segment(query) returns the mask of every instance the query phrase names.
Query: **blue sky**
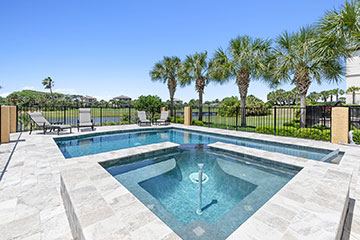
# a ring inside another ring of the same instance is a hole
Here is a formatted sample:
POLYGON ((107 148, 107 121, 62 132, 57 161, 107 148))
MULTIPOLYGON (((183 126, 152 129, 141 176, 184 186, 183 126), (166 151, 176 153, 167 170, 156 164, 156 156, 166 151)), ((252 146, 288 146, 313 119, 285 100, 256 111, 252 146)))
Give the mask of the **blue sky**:
MULTIPOLYGON (((183 59, 186 55, 206 50, 211 57, 218 47, 227 47, 229 40, 239 35, 249 35, 254 37, 273 38, 285 30, 294 31, 302 26, 314 23, 325 11, 341 5, 345 1, 335 0, 308 0, 294 1, 290 0, 276 1, 261 0, 255 1, 192 1, 188 0, 178 1, 131 1, 107 0, 67 1, 63 0, 27 1, 0 1, 0 73, 1 97, 11 92, 24 89, 43 90, 41 80, 49 76, 55 81, 55 90, 61 92, 88 95, 106 99, 123 94, 135 98, 143 94, 155 94, 166 100, 168 96, 167 85, 150 81, 149 72, 155 62, 166 56, 177 56, 183 59)), ((239 94, 234 81, 224 85, 212 84, 206 86, 204 100, 210 100, 239 94)), ((265 100, 269 87, 261 81, 251 81, 249 93, 265 100)), ((177 90, 175 97, 187 100, 198 97, 192 85, 177 90)), ((338 85, 324 83, 320 86, 314 82, 309 91, 319 91, 339 87, 345 89, 345 81, 338 85)), ((294 86, 282 85, 283 89, 290 89, 294 86)))

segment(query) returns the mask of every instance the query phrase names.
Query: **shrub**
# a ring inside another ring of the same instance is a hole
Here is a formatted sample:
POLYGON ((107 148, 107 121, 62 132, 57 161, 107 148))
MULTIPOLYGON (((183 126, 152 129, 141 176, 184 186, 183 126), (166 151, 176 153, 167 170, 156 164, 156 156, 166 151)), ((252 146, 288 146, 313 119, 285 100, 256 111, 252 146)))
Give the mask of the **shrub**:
POLYGON ((290 122, 286 122, 282 125, 284 126, 298 128, 300 128, 300 125, 299 120, 291 120, 290 122))
POLYGON ((182 118, 177 118, 176 121, 176 123, 183 124, 184 124, 184 119, 182 118))
MULTIPOLYGON (((176 118, 176 123, 184 124, 182 123, 184 123, 184 119, 182 118, 176 118)), ((175 121, 174 117, 169 117, 170 122, 175 123, 175 121)))
MULTIPOLYGON (((299 129, 295 127, 279 127, 275 130, 277 135, 286 136, 290 136, 294 137, 307 138, 317 140, 325 140, 330 141, 330 130, 321 130, 313 128, 303 128, 299 129)), ((274 134, 274 127, 270 126, 266 126, 268 127, 257 127, 256 130, 257 133, 274 134)), ((359 136, 360 138, 360 134, 359 132, 359 136)))
POLYGON ((204 126, 205 125, 204 122, 195 120, 193 120, 192 123, 193 125, 200 126, 204 126))
POLYGON ((356 144, 360 144, 360 129, 354 129, 353 138, 353 139, 356 144))
MULTIPOLYGON (((261 100, 252 95, 249 95, 246 99, 246 116, 256 116, 267 115, 271 113, 270 109, 268 109, 267 105, 261 100)), ((240 105, 240 100, 235 96, 231 96, 233 97, 228 97, 224 98, 219 106, 218 112, 219 116, 224 117, 232 117, 236 116, 237 109, 239 109, 240 105)), ((240 110, 239 113, 240 115, 240 110)))

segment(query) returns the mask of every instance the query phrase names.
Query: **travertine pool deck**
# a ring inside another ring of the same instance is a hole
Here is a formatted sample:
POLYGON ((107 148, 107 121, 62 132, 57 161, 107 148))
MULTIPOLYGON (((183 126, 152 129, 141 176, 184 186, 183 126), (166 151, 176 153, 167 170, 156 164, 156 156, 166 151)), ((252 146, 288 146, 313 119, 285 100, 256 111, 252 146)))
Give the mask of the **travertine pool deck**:
MULTIPOLYGON (((48 135, 23 133, 2 181, 0 183, 0 239, 73 239, 60 190, 61 183, 59 175, 62 171, 64 181, 71 181, 71 176, 66 176, 66 169, 75 169, 73 159, 65 159, 53 140, 56 135, 48 135)), ((309 146, 317 148, 334 149, 338 148, 345 153, 342 160, 338 166, 333 166, 341 169, 340 172, 353 173, 350 188, 350 198, 356 201, 353 207, 351 228, 344 230, 350 239, 360 239, 360 206, 359 202, 360 198, 359 165, 360 148, 337 145, 325 142, 243 132, 173 124, 173 127, 228 135, 245 137, 304 146, 309 146)), ((118 225, 119 230, 103 239, 119 239, 120 235, 124 239, 149 239, 153 237, 159 239, 164 238, 173 239, 178 237, 168 228, 164 227, 161 221, 149 214, 145 224, 140 221, 135 221, 122 225, 118 225), (144 226, 150 222, 154 222, 153 225, 144 226), (157 232, 152 231, 152 229, 162 229, 157 232)), ((306 222, 311 222, 311 216, 298 214, 287 220, 291 224, 298 222, 297 227, 286 228, 287 235, 280 235, 285 239, 307 239, 306 234, 315 232, 316 228, 301 223, 300 219, 306 222)), ((259 219, 255 218, 256 213, 236 231, 230 237, 242 236, 246 239, 260 239, 253 235, 247 234, 252 231, 260 233, 261 229, 270 229, 278 234, 284 234, 283 230, 265 223, 258 223, 259 219), (256 225, 249 223, 253 218, 256 225)), ((104 194, 106 189, 98 191, 98 188, 106 188, 109 195, 108 201, 121 196, 127 189, 121 189, 114 191, 114 195, 111 195, 113 183, 96 181, 106 174, 104 173, 92 175, 91 183, 99 184, 96 189, 98 193, 104 194)), ((85 234, 87 239, 91 236, 96 239, 102 239, 95 234, 103 225, 97 223, 84 223, 85 234)), ((100 132, 140 128, 135 125, 125 125, 123 126, 116 126, 98 127, 96 132, 100 132)), ((0 148, 0 164, 7 161, 11 144, 2 144, 0 148)), ((292 207, 285 204, 292 203, 279 193, 273 197, 282 203, 284 207, 292 207)), ((107 221, 113 223, 115 218, 110 213, 108 208, 101 216, 107 221)), ((325 234, 316 239, 336 239, 335 236, 325 234)), ((99 164, 93 161, 83 161, 79 159, 83 164, 99 164)), ((87 134, 87 132, 76 133, 69 135, 65 133, 61 136, 73 136, 79 134, 87 134)), ((110 208, 117 216, 117 211, 110 204, 110 208)), ((12 140, 16 139, 19 134, 12 134, 12 140)), ((301 163, 301 158, 293 160, 301 163)), ((271 235, 267 235, 265 239, 269 239, 271 235)), ((324 178, 326 173, 322 172, 324 178)), ((100 197, 106 199, 105 195, 100 197)), ((332 226, 331 230, 337 228, 332 226)), ((77 169, 81 172, 85 170, 77 169)), ((131 198, 131 194, 126 196, 131 198)), ((277 210, 273 210, 267 210, 272 212, 277 210)), ((113 224, 108 224, 113 228, 113 224)))

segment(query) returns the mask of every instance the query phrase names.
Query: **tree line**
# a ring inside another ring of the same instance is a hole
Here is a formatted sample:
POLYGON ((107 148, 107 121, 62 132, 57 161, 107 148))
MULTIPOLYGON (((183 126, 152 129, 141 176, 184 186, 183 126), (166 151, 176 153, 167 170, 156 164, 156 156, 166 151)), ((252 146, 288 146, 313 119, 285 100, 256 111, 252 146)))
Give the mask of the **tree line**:
POLYGON ((359 50, 360 30, 360 1, 345 1, 344 5, 339 8, 326 12, 316 23, 301 28, 295 32, 284 31, 274 39, 253 38, 246 35, 237 37, 230 40, 226 48, 219 47, 210 58, 207 51, 199 52, 186 56, 183 60, 175 56, 165 57, 154 65, 150 72, 150 76, 153 81, 160 81, 167 85, 169 91, 172 115, 173 102, 177 86, 183 87, 193 82, 195 86, 195 90, 198 95, 199 117, 200 122, 202 118, 203 95, 205 88, 210 82, 217 82, 222 84, 233 80, 238 88, 241 104, 241 126, 246 127, 245 106, 250 82, 254 80, 261 80, 273 87, 285 82, 289 82, 295 86, 299 96, 301 109, 300 118, 300 127, 305 127, 306 111, 306 97, 311 83, 315 81, 319 83, 326 82, 339 82, 344 74, 344 59, 351 56, 353 52, 359 50))

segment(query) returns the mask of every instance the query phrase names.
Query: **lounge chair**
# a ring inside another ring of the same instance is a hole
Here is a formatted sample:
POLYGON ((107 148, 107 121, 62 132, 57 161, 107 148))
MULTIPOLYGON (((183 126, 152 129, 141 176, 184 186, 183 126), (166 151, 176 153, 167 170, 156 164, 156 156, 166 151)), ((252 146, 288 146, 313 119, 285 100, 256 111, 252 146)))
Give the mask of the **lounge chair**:
POLYGON ((138 121, 138 125, 141 126, 142 124, 147 125, 151 125, 150 119, 149 121, 146 117, 146 115, 145 111, 138 111, 138 116, 139 120, 138 121))
POLYGON ((156 122, 156 124, 160 125, 162 124, 167 125, 171 122, 168 121, 168 117, 169 113, 168 111, 161 111, 160 120, 159 118, 156 122))
POLYGON ((59 132, 65 129, 70 129, 70 133, 72 132, 72 128, 70 125, 58 124, 49 123, 47 119, 44 117, 43 116, 41 112, 28 112, 28 114, 30 117, 32 121, 30 126, 30 135, 32 132, 33 124, 32 122, 34 122, 36 126, 43 128, 44 133, 44 135, 49 128, 50 132, 53 130, 57 130, 59 136, 59 132))
POLYGON ((78 132, 81 127, 91 127, 92 130, 94 130, 94 123, 92 118, 91 120, 91 109, 89 108, 80 108, 79 111, 79 118, 77 122, 77 126, 78 132))

